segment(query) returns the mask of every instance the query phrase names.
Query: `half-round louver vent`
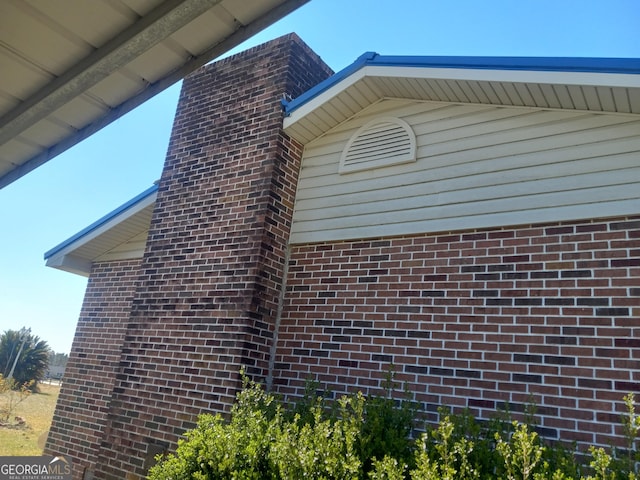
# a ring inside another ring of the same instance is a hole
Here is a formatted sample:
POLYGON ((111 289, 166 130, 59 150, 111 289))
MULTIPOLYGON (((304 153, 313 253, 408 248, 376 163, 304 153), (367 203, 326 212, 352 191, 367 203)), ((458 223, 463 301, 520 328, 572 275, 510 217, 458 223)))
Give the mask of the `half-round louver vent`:
POLYGON ((352 136, 342 154, 339 171, 341 174, 412 162, 416 160, 416 144, 414 132, 406 122, 397 118, 379 118, 364 125, 352 136))

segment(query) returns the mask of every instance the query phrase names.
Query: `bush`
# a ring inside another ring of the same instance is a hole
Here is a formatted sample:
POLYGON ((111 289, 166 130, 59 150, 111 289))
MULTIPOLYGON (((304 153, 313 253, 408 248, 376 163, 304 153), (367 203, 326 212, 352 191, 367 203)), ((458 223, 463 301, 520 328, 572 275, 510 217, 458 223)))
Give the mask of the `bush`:
POLYGON ((393 370, 390 370, 384 383, 384 395, 370 395, 365 402, 364 411, 364 422, 359 436, 360 442, 360 455, 365 474, 373 468, 373 459, 380 459, 386 456, 391 456, 401 463, 412 467, 414 460, 414 443, 411 437, 415 429, 419 413, 416 404, 412 401, 408 392, 400 392, 393 379, 393 370))
POLYGON ((456 415, 441 409, 441 420, 437 426, 428 427, 415 441, 412 437, 417 412, 412 402, 394 400, 395 387, 390 383, 383 396, 366 398, 360 393, 329 402, 321 396, 312 397, 310 388, 304 400, 288 408, 256 383, 245 379, 228 421, 220 415, 205 414, 200 417, 196 428, 186 433, 175 453, 159 459, 159 463, 149 471, 150 480, 184 479, 285 480, 312 479, 433 480, 476 480, 495 479, 520 480, 636 480, 637 456, 634 439, 640 428, 640 419, 635 413, 633 394, 624 398, 628 410, 622 421, 628 440, 628 448, 623 452, 591 448, 588 466, 575 461, 575 451, 560 445, 545 445, 532 426, 527 424, 502 420, 478 422, 467 411, 456 415))
POLYGON ((21 403, 28 398, 31 393, 33 382, 26 382, 20 385, 16 380, 5 378, 0 373, 0 424, 7 424, 11 422, 11 417, 14 415, 16 407, 21 403))
POLYGON ((328 418, 320 402, 310 407, 308 421, 302 421, 300 414, 295 414, 291 420, 285 420, 284 408, 272 395, 265 393, 259 385, 244 378, 244 389, 239 393, 228 423, 219 415, 204 414, 200 417, 196 428, 186 434, 186 439, 180 441, 175 454, 170 455, 150 470, 148 479, 228 479, 247 480, 270 479, 297 480, 302 478, 317 479, 360 479, 361 463, 356 450, 357 436, 362 428, 364 399, 362 395, 340 398, 338 412, 334 418, 328 418))

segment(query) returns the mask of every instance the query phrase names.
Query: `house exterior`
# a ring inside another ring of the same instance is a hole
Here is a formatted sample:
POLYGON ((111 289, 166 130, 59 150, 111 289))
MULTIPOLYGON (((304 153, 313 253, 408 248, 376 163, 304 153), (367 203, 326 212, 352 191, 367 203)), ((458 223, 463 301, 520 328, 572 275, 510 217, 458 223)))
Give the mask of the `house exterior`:
POLYGON ((49 265, 90 277, 46 451, 73 457, 76 478, 142 478, 155 454, 171 448, 202 410, 228 411, 238 387, 240 367, 288 399, 301 395, 309 377, 337 394, 355 390, 378 391, 390 367, 426 410, 434 414, 439 405, 467 408, 482 418, 505 406, 516 413, 535 403, 541 433, 553 439, 603 445, 621 443, 622 396, 640 387, 640 61, 633 59, 390 57, 368 53, 336 75, 293 33, 197 71, 184 82, 162 177, 156 185, 44 255, 49 265))

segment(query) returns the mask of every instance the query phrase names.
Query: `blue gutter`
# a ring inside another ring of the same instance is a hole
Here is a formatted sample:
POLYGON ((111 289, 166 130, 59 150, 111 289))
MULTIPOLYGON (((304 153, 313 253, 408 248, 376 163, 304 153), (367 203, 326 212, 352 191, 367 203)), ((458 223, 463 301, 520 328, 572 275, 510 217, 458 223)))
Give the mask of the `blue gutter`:
POLYGON ((71 237, 45 253, 43 258, 46 260, 55 255, 78 240, 94 231, 133 206, 141 201, 154 194, 158 189, 158 185, 154 185, 143 192, 90 225, 71 237))
POLYGON ((287 115, 356 72, 366 66, 378 66, 463 69, 528 71, 569 72, 623 74, 640 74, 640 59, 636 58, 536 57, 469 57, 447 56, 383 56, 373 52, 366 52, 353 63, 293 100, 282 102, 285 113, 287 115))

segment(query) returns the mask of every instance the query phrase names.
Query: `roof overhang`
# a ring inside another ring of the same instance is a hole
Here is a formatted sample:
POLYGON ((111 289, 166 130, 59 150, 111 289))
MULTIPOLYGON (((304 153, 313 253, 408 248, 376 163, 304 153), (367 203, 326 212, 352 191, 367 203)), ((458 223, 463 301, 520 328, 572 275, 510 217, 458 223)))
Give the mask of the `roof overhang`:
POLYGON ((223 54, 309 0, 127 0, 112 2, 89 0, 78 2, 29 2, 7 0, 0 3, 0 72, 0 189, 86 138, 176 82, 198 67, 223 54))
POLYGON ((360 111, 384 98, 402 98, 426 101, 484 104, 551 109, 579 110, 605 113, 640 114, 640 59, 480 57, 413 57, 383 56, 370 52, 361 56, 357 61, 299 97, 284 104, 286 116, 284 124, 286 133, 305 144, 352 117, 360 111))
POLYGON ((158 187, 155 185, 150 188, 44 254, 47 266, 89 277, 93 262, 103 262, 115 260, 124 260, 142 257, 146 243, 153 210, 157 196, 158 187))
MULTIPOLYGON (((286 132, 304 144, 308 143, 373 104, 385 98, 402 98, 428 101, 487 104, 550 109, 564 109, 636 115, 640 114, 640 59, 544 59, 436 57, 382 57, 375 54, 365 54, 354 63, 296 99, 284 104, 286 116, 284 122, 286 132)), ((45 254, 48 266, 88 276, 93 262, 140 258, 143 254, 157 191, 154 186, 45 254)))

